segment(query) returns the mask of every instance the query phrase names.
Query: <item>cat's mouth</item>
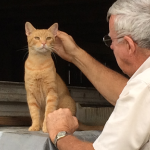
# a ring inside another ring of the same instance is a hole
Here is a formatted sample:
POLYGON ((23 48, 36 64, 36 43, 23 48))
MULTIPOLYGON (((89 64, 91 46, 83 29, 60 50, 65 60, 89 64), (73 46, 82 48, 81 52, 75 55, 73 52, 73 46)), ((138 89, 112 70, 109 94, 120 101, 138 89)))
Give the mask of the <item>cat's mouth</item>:
POLYGON ((47 48, 44 47, 36 49, 37 52, 44 53, 49 51, 47 48))
POLYGON ((44 45, 40 47, 36 47, 36 49, 34 49, 38 52, 43 53, 50 51, 49 52, 51 51, 49 47, 46 45, 44 45))

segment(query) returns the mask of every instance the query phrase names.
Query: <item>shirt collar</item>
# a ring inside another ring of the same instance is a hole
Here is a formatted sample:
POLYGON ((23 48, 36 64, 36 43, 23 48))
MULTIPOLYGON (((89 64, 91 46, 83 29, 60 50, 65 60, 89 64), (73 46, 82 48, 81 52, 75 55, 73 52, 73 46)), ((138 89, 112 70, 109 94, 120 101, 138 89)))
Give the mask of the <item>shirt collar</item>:
POLYGON ((144 71, 149 68, 150 68, 150 58, 149 56, 146 60, 138 69, 132 76, 129 81, 131 80, 144 71))

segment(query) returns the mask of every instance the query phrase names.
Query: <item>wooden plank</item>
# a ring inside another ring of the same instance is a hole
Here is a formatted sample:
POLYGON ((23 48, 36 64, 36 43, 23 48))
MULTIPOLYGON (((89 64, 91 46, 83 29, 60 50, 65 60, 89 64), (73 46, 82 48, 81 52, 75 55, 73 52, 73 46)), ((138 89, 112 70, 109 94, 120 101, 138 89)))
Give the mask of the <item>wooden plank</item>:
POLYGON ((19 117, 28 117, 30 116, 28 107, 27 103, 17 102, 1 102, 0 100, 0 114, 1 118, 2 116, 9 117, 11 116, 16 117, 14 116, 19 117))
POLYGON ((0 126, 30 126, 31 124, 31 118, 29 117, 0 117, 0 126))
MULTIPOLYGON (((111 106, 105 99, 95 88, 77 87, 68 86, 68 88, 73 99, 77 102, 81 104, 86 104, 90 106, 93 104, 93 105, 106 106, 111 106)), ((24 85, 24 83, 20 82, 14 82, 0 81, 0 102, 15 102, 14 104, 18 103, 16 102, 26 103, 26 93, 24 85)))

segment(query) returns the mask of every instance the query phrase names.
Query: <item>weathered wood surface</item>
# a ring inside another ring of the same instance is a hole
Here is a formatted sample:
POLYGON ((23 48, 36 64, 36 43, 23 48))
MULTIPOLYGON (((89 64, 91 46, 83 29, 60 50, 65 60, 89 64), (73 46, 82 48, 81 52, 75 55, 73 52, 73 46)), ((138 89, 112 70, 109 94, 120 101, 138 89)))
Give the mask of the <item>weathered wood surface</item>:
MULTIPOLYGON (((31 124, 31 120, 28 107, 26 100, 26 92, 24 87, 24 83, 8 82, 0 82, 0 125, 12 125, 16 126, 17 124, 18 126, 25 125, 29 125, 31 124)), ((87 88, 69 87, 69 90, 71 95, 76 102, 77 107, 77 111, 76 115, 79 120, 90 125, 95 124, 101 124, 99 125, 105 124, 110 115, 113 110, 113 107, 109 107, 111 106, 95 89, 91 88, 87 88), (85 107, 81 107, 81 105, 83 106, 85 107), (84 106, 89 106, 87 107, 84 106)))
POLYGON ((7 126, 5 125, 10 126, 30 126, 31 124, 31 118, 29 117, 22 117, 24 116, 20 117, 16 117, 18 116, 14 117, 9 116, 7 117, 1 117, 0 115, 0 126, 7 126))
MULTIPOLYGON (((0 102, 25 102, 26 104, 26 93, 24 85, 24 83, 16 82, 14 82, 0 81, 0 102)), ((106 106, 110 106, 110 105, 94 88, 75 87, 74 87, 68 87, 69 90, 71 95, 75 101, 81 104, 101 105, 106 106)))

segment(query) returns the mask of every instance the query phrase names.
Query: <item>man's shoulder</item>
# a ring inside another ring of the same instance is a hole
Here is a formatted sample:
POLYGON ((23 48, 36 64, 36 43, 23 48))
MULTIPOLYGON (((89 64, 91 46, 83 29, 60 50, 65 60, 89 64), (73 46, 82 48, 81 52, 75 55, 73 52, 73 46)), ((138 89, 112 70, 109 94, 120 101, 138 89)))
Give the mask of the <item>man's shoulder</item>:
POLYGON ((133 91, 134 90, 136 91, 140 89, 145 90, 143 89, 150 88, 150 68, 149 68, 140 73, 135 77, 130 79, 127 84, 124 88, 121 94, 120 93, 120 97, 128 94, 131 89, 133 91))
POLYGON ((133 80, 136 79, 134 80, 138 80, 146 83, 146 84, 150 84, 150 68, 148 68, 141 73, 137 75, 133 80))

